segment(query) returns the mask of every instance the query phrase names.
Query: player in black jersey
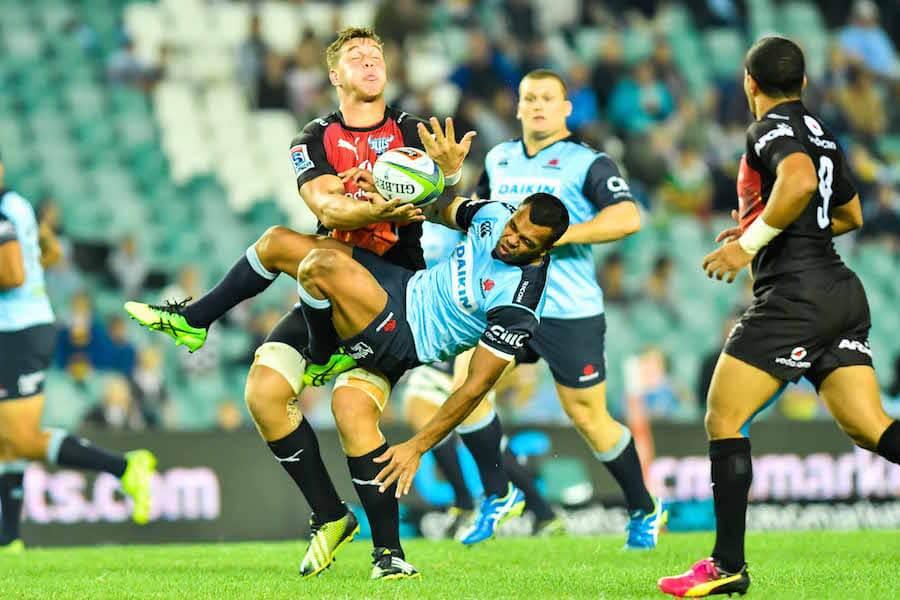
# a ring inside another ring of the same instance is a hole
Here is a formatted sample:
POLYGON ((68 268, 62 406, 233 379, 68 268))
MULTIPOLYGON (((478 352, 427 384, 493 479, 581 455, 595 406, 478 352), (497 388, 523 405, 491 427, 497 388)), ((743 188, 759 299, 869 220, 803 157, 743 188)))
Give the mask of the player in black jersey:
POLYGON ((746 591, 750 582, 744 557, 745 516, 752 473, 748 427, 754 416, 774 401, 787 382, 807 376, 838 423, 857 445, 892 461, 900 464, 900 423, 883 412, 868 339, 870 316, 865 292, 857 276, 840 260, 831 239, 862 226, 860 200, 848 176, 844 156, 831 132, 801 103, 801 91, 806 81, 803 53, 795 43, 779 36, 760 39, 746 55, 744 86, 755 121, 747 131, 747 146, 738 181, 740 207, 739 226, 722 232, 717 239, 726 243, 703 259, 707 275, 732 282, 739 271, 752 263, 755 298, 729 336, 712 377, 706 418, 717 529, 712 557, 697 562, 687 574, 659 579, 660 590, 674 595, 695 597, 746 591))

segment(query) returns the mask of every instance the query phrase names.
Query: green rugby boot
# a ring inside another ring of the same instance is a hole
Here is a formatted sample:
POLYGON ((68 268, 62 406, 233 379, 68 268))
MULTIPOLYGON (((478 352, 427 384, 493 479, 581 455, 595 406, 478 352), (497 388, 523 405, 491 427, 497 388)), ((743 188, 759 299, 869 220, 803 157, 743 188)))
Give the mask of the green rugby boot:
POLYGON ((149 522, 151 503, 151 487, 152 477, 156 467, 156 457, 148 450, 135 450, 125 454, 127 465, 126 469, 121 479, 121 485, 124 492, 133 499, 134 504, 132 518, 135 523, 143 525, 149 522))
POLYGON ((146 328, 165 333, 174 339, 177 346, 186 346, 192 353, 204 345, 208 333, 208 329, 191 326, 181 312, 192 298, 188 298, 179 302, 166 301, 165 305, 152 305, 132 301, 125 303, 124 308, 132 318, 146 328))
POLYGON ((347 514, 337 520, 328 522, 320 522, 314 513, 310 518, 310 542, 300 566, 300 574, 304 577, 314 577, 330 566, 335 560, 335 555, 342 546, 351 541, 360 530, 358 522, 353 512, 348 510, 347 514))
POLYGON ((318 387, 324 385, 340 374, 356 367, 357 363, 355 359, 340 348, 337 353, 331 355, 327 363, 323 365, 318 365, 307 361, 303 377, 304 386, 318 387))

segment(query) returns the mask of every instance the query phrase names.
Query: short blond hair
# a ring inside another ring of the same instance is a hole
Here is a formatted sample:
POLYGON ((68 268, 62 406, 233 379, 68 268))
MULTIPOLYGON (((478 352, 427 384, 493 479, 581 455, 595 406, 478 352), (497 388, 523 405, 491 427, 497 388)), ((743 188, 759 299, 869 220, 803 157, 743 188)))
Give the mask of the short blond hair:
POLYGON ((329 69, 334 69, 339 59, 344 45, 352 39, 369 39, 375 42, 381 50, 383 44, 381 39, 372 28, 366 27, 347 27, 338 32, 337 37, 326 49, 326 61, 329 69))
POLYGON ((557 81, 561 87, 564 97, 567 97, 568 92, 565 80, 557 73, 548 69, 538 69, 528 72, 522 79, 522 81, 527 80, 531 80, 552 79, 557 81))

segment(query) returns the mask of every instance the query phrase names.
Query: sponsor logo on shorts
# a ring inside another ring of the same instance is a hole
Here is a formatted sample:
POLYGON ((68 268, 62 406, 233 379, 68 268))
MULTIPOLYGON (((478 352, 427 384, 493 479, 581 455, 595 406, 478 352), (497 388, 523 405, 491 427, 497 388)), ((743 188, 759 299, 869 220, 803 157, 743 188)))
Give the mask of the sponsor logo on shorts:
POLYGON ((775 359, 775 363, 793 368, 808 368, 811 366, 811 362, 802 360, 808 356, 807 350, 803 347, 795 347, 792 351, 789 358, 779 357, 775 359))
POLYGON ((583 382, 590 381, 596 379, 600 377, 600 372, 591 364, 586 364, 582 370, 582 375, 578 377, 579 382, 583 382))
POLYGON ((868 340, 862 342, 855 340, 850 340, 845 338, 840 341, 838 348, 841 349, 850 350, 862 353, 872 358, 872 352, 868 340))
POLYGON ((394 134, 389 136, 377 137, 372 137, 368 138, 368 145, 376 155, 382 155, 388 148, 395 138, 394 134))
POLYGON ((309 156, 306 144, 299 144, 292 147, 290 151, 291 160, 295 171, 295 176, 299 177, 303 173, 314 167, 314 163, 309 156))
POLYGON ((349 352, 350 356, 356 360, 360 360, 368 356, 374 355, 374 351, 369 345, 364 342, 358 342, 349 347, 349 352))
POLYGON ((396 319, 394 319, 394 313, 390 312, 380 324, 376 328, 376 332, 383 330, 387 332, 394 331, 396 328, 396 319))
POLYGON ((760 137, 754 146, 754 150, 757 156, 767 143, 779 137, 786 136, 794 137, 794 131, 790 126, 784 123, 778 123, 776 127, 760 137))

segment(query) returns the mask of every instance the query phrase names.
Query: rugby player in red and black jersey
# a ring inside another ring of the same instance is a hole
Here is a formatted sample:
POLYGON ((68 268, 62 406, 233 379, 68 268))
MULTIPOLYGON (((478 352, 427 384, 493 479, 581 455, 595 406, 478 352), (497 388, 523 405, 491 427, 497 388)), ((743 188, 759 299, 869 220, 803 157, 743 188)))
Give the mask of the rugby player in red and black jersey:
POLYGON ((867 335, 871 326, 867 298, 859 278, 840 260, 831 239, 862 226, 860 201, 847 172, 845 157, 829 129, 803 106, 800 95, 805 82, 804 58, 799 46, 783 37, 769 37, 759 40, 746 55, 744 86, 755 121, 747 131, 747 146, 738 181, 739 225, 718 235, 726 243, 705 258, 703 266, 709 276, 732 282, 739 271, 752 263, 755 298, 729 336, 711 379, 706 420, 716 521, 716 541, 711 556, 696 563, 686 574, 659 579, 660 590, 676 596, 700 597, 715 594, 745 593, 750 583, 744 555, 745 520, 752 470, 748 427, 754 416, 775 400, 786 384, 806 376, 814 385, 837 422, 857 445, 900 464, 900 424, 883 410, 867 335))
MULTIPOLYGON (((315 433, 299 411, 296 398, 310 373, 308 362, 320 364, 318 385, 343 370, 336 379, 332 407, 354 484, 371 525, 375 550, 372 578, 401 578, 419 574, 405 559, 400 543, 398 505, 394 492, 380 493, 372 482, 381 468, 372 459, 385 453, 389 447, 377 426, 391 387, 381 375, 351 368, 355 362, 347 355, 331 357, 310 346, 309 324, 323 321, 308 317, 322 311, 330 313, 330 305, 313 306, 302 301, 280 321, 256 352, 245 390, 246 401, 259 431, 275 456, 297 485, 312 508, 310 545, 299 569, 304 577, 318 574, 333 563, 335 552, 358 532, 357 520, 342 502, 322 462, 315 433)), ((393 147, 414 146, 425 150, 445 172, 447 186, 454 185, 475 133, 470 131, 457 143, 450 118, 444 127, 433 117, 430 132, 423 121, 387 106, 384 97, 387 75, 380 38, 369 28, 349 28, 341 31, 326 52, 330 80, 339 97, 339 110, 326 117, 311 121, 291 143, 290 152, 300 195, 319 220, 321 233, 335 237, 335 245, 352 244, 355 252, 371 252, 399 266, 414 270, 425 268, 420 241, 422 210, 399 201, 388 201, 358 186, 361 170, 369 170, 380 154, 393 147)), ((272 227, 248 249, 217 286, 197 301, 154 306, 130 301, 125 309, 144 326, 165 332, 193 351, 202 346, 211 324, 240 302, 264 291, 280 272, 296 278, 300 258, 308 253, 309 238, 284 227, 272 227)), ((327 340, 337 334, 317 331, 313 339, 327 340)))

